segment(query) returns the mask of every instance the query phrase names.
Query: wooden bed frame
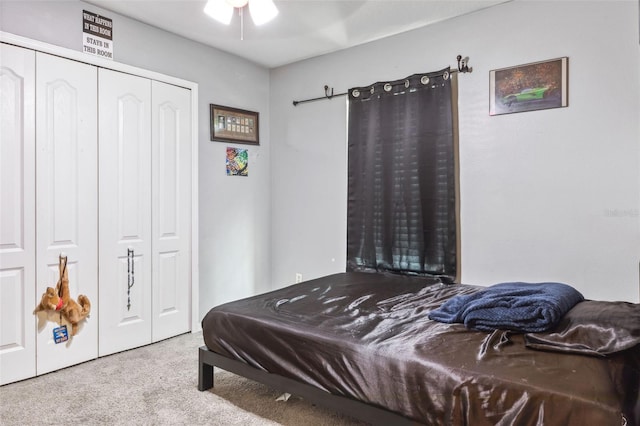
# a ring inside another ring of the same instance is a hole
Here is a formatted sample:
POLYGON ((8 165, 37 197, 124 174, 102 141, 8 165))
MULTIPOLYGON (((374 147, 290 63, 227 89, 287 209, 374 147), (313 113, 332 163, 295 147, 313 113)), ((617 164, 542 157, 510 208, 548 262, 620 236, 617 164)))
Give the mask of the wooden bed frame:
POLYGON ((376 406, 370 405, 347 397, 331 394, 318 388, 299 382, 295 380, 254 368, 245 363, 227 358, 209 350, 206 346, 201 346, 199 350, 198 391, 204 391, 214 387, 214 366, 230 372, 266 385, 273 388, 302 398, 313 404, 332 410, 374 425, 392 425, 396 426, 411 425, 420 424, 400 415, 376 406))

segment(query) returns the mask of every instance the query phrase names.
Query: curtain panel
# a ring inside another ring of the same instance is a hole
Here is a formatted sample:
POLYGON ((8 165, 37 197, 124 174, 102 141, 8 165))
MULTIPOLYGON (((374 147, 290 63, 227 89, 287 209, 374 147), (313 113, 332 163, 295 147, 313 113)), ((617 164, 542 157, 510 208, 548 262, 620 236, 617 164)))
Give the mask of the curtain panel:
POLYGON ((456 195, 451 76, 448 68, 433 73, 417 74, 392 82, 382 82, 349 90, 348 161, 347 270, 389 272, 414 275, 436 275, 453 282, 456 276, 456 195))

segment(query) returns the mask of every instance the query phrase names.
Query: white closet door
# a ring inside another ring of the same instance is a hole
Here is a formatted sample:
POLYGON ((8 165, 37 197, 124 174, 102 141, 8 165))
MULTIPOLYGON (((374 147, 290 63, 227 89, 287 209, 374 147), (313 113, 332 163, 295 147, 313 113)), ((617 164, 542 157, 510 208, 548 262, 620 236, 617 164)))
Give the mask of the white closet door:
POLYGON ((36 345, 35 334, 36 320, 32 312, 35 306, 35 115, 35 52, 1 43, 0 51, 0 162, 0 385, 34 376, 36 372, 36 345))
POLYGON ((167 84, 154 81, 152 86, 153 102, 152 122, 153 196, 153 281, 153 342, 190 331, 191 269, 191 121, 191 95, 190 90, 167 84))
POLYGON ((36 53, 36 211, 37 301, 48 287, 55 287, 59 277, 58 262, 60 253, 64 252, 68 258, 69 285, 71 296, 77 300, 79 294, 85 294, 93 304, 92 315, 82 323, 77 335, 71 338, 71 327, 67 326, 70 338, 67 342, 56 344, 53 338, 53 330, 61 321, 59 313, 39 313, 37 333, 37 374, 41 374, 97 357, 98 326, 97 321, 98 282, 97 251, 97 137, 96 132, 97 106, 96 67, 50 55, 36 53))
POLYGON ((100 222, 99 230, 100 262, 100 326, 99 349, 100 356, 151 343, 152 302, 151 297, 151 119, 151 80, 105 69, 99 69, 99 200, 100 222))

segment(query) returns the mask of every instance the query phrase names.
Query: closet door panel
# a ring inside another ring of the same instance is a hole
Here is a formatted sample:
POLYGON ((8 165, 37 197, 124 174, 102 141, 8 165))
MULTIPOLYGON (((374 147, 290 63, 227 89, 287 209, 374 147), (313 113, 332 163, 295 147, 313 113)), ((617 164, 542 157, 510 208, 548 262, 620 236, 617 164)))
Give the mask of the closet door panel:
POLYGON ((71 327, 59 313, 47 311, 38 313, 37 338, 37 373, 42 374, 97 357, 98 328, 95 320, 98 296, 97 237, 97 139, 96 135, 97 117, 97 102, 96 67, 37 52, 36 57, 36 193, 37 301, 49 286, 55 288, 59 277, 58 269, 59 257, 63 253, 68 259, 69 291, 75 301, 83 293, 93 302, 93 316, 83 321, 76 335, 71 337, 71 327), (54 342, 53 329, 61 325, 67 325, 70 340, 58 344, 54 342))
POLYGON ((152 154, 153 174, 153 244, 153 340, 156 341, 186 332, 190 330, 191 270, 191 257, 190 253, 191 235, 191 92, 186 89, 154 81, 153 88, 152 138, 153 142, 152 154))
POLYGON ((152 260, 151 245, 151 80, 105 69, 99 69, 99 166, 100 222, 99 229, 100 263, 100 329, 99 352, 101 356, 150 343, 152 314, 151 299, 152 260))
POLYGON ((35 306, 35 204, 35 52, 9 45, 0 44, 0 206, 0 294, 0 385, 35 376, 36 372, 36 340, 35 336, 36 320, 32 312, 35 306))

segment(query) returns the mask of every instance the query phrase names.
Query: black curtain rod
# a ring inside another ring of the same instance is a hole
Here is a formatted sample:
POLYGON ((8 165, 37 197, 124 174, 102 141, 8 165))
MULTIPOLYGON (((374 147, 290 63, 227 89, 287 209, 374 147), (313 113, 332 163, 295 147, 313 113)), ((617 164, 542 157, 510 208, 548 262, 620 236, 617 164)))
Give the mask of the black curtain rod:
MULTIPOLYGON (((323 100, 331 99, 335 97, 339 97, 348 95, 348 92, 346 92, 335 94, 333 92, 333 88, 329 88, 326 84, 324 87, 325 95, 320 97, 307 99, 298 101, 294 100, 293 102, 293 106, 297 106, 299 104, 323 100)), ((450 73, 463 73, 472 72, 472 67, 468 67, 468 57, 463 59, 461 55, 457 55, 457 62, 458 64, 457 69, 453 68, 450 68, 450 73)))
POLYGON ((334 98, 335 97, 339 97, 343 96, 348 95, 348 92, 339 93, 337 94, 333 94, 333 88, 331 88, 331 92, 329 95, 329 88, 326 84, 324 87, 325 91, 325 96, 297 101, 293 100, 293 106, 297 106, 299 104, 334 98))

